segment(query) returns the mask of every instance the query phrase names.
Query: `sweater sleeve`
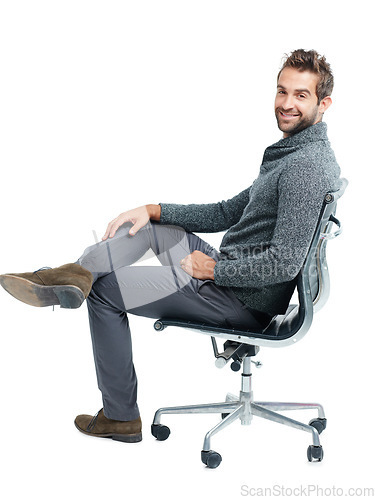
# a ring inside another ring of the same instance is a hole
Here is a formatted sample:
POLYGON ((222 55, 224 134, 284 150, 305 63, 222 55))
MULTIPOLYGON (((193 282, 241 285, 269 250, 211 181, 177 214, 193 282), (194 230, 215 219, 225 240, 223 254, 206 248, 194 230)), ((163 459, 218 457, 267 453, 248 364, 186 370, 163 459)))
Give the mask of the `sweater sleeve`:
POLYGON ((332 188, 329 177, 322 167, 312 165, 297 164, 286 169, 280 176, 278 184, 278 204, 276 224, 271 241, 266 245, 251 252, 239 252, 238 258, 220 260, 214 267, 214 279, 215 283, 222 286, 241 287, 262 287, 292 280, 296 277, 303 264, 318 221, 325 194, 332 188))
POLYGON ((216 203, 204 204, 189 204, 185 205, 160 203, 161 211, 160 223, 181 226, 187 231, 192 232, 206 232, 206 233, 223 231, 227 229, 238 222, 249 200, 250 186, 232 198, 227 200, 216 203))

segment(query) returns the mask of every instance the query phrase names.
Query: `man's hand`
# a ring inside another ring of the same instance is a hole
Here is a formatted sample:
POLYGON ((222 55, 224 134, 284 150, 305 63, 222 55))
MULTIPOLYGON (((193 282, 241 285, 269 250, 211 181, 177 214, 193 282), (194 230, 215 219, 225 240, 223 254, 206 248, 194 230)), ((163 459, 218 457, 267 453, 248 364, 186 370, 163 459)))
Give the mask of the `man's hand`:
POLYGON ((214 268, 216 264, 216 261, 202 252, 197 250, 190 254, 180 261, 180 264, 183 270, 193 277, 203 280, 208 279, 214 280, 214 268))
POLYGON ((133 225, 129 232, 130 235, 135 235, 138 231, 140 229, 146 225, 150 219, 156 220, 160 220, 160 213, 161 209, 160 205, 145 205, 132 210, 127 211, 122 213, 116 218, 109 223, 106 231, 101 240, 105 240, 109 237, 112 238, 120 226, 129 221, 133 223, 133 225))

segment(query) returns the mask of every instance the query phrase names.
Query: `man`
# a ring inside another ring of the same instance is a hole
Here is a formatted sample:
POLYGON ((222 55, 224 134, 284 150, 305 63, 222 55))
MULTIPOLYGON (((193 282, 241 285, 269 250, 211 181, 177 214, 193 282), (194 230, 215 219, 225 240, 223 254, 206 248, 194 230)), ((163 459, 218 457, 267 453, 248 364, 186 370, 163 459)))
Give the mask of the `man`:
POLYGON ((86 249, 77 262, 52 269, 42 269, 31 273, 0 275, 1 285, 18 299, 35 306, 58 305, 68 308, 79 307, 86 298, 99 388, 103 398, 103 408, 95 416, 79 414, 74 423, 85 434, 128 442, 136 442, 142 439, 140 417, 136 399, 137 382, 132 359, 131 339, 127 313, 155 318, 169 316, 238 328, 249 328, 259 332, 268 324, 273 315, 285 312, 295 287, 295 279, 305 259, 317 222, 325 194, 336 187, 340 172, 326 135, 326 126, 321 119, 331 104, 333 78, 329 64, 314 51, 300 50, 291 53, 278 74, 275 113, 279 129, 283 132, 283 138, 265 151, 259 175, 251 186, 227 201, 201 205, 158 204, 141 207, 122 213, 109 224, 101 242, 86 249), (213 232, 226 231, 218 252, 193 232, 213 232), (163 266, 130 266, 151 249, 163 266))

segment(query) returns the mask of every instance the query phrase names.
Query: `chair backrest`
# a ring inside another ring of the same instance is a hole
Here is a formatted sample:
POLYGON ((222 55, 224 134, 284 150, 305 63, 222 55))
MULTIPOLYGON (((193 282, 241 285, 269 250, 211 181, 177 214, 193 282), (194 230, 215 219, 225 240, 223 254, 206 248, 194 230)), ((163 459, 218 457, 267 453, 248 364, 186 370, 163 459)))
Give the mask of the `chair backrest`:
POLYGON ((341 224, 335 216, 338 199, 342 196, 348 184, 347 179, 340 179, 340 186, 338 190, 326 194, 315 233, 312 239, 309 250, 304 263, 297 277, 298 305, 290 305, 285 315, 276 316, 262 333, 254 344, 280 346, 294 343, 301 339, 307 332, 311 325, 314 313, 323 307, 329 297, 329 275, 326 257, 326 246, 329 239, 333 239, 341 233, 341 224), (334 224, 338 226, 338 230, 332 231, 334 224))

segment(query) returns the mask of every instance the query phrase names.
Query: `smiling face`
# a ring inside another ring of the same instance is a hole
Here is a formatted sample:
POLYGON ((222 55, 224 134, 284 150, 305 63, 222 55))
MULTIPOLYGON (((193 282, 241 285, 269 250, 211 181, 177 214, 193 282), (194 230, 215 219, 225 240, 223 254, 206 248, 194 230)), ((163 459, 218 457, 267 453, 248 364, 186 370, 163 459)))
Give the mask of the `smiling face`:
POLYGON ((322 120, 323 114, 332 102, 329 96, 325 97, 318 105, 318 99, 316 91, 319 76, 309 71, 300 71, 290 67, 285 67, 281 72, 277 84, 277 92, 275 100, 275 113, 279 129, 283 132, 284 138, 294 134, 322 120))

